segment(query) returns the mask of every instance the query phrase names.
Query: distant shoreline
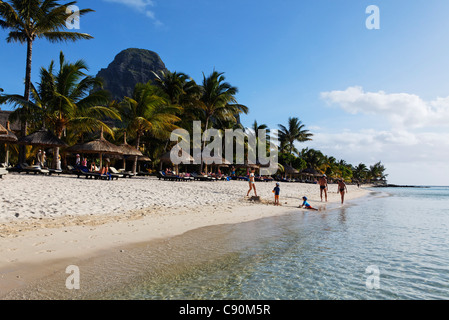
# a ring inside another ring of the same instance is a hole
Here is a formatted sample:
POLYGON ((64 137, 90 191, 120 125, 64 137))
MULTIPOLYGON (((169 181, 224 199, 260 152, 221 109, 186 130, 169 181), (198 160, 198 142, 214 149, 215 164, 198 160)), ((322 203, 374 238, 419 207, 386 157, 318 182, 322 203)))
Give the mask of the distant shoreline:
POLYGON ((429 186, 424 186, 406 185, 401 185, 391 184, 388 184, 384 185, 374 185, 371 187, 376 188, 432 188, 429 186))

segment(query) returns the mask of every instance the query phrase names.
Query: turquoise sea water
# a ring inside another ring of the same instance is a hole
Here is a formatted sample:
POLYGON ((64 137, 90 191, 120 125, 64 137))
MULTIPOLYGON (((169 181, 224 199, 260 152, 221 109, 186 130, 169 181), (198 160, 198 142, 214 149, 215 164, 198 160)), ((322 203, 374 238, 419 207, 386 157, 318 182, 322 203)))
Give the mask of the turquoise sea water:
POLYGON ((216 250, 222 252, 214 259, 164 276, 152 277, 152 273, 141 277, 125 287, 98 297, 103 298, 142 299, 367 299, 449 299, 449 187, 432 188, 393 188, 377 189, 369 197, 320 213, 294 213, 290 215, 237 225, 210 229, 211 234, 216 230, 221 240, 204 244, 204 250, 216 250), (374 276, 378 276, 378 288, 366 284, 376 284, 374 276))
MULTIPOLYGON (((79 291, 76 298, 95 299, 267 299, 295 300, 302 299, 449 299, 449 187, 427 188, 391 188, 375 189, 368 197, 347 203, 343 206, 329 204, 327 212, 305 212, 293 210, 291 214, 240 224, 204 228, 153 245, 143 246, 106 265, 94 264, 91 274, 93 280, 98 276, 93 270, 110 270, 102 275, 101 286, 98 281, 87 281, 93 286, 79 291), (116 283, 110 279, 122 279, 116 283)), ((40 292, 39 298, 64 298, 58 290, 53 291, 44 285, 32 292, 40 292)))

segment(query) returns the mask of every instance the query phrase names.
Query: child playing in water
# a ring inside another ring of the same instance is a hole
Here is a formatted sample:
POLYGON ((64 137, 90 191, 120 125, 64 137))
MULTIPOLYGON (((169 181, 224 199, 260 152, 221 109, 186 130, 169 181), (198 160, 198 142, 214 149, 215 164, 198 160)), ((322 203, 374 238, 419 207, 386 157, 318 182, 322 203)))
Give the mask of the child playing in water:
POLYGON ((280 184, 278 183, 276 183, 276 187, 274 188, 273 192, 275 195, 275 206, 279 206, 280 205, 279 202, 280 188, 280 184))
POLYGON ((302 199, 303 199, 303 204, 299 206, 299 208, 303 208, 311 210, 318 211, 318 209, 312 207, 307 201, 308 200, 307 197, 304 196, 302 199))

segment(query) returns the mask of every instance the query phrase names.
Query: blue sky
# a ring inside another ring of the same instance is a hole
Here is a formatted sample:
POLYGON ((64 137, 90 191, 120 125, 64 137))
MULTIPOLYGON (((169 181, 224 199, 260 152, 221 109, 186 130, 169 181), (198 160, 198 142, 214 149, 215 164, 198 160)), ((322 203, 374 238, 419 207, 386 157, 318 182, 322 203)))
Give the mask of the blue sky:
MULTIPOLYGON (((335 157, 356 165, 361 162, 371 165, 380 160, 387 166, 390 183, 407 184, 449 185, 449 167, 446 160, 449 156, 449 18, 449 2, 442 0, 389 1, 385 0, 286 0, 282 1, 248 0, 215 1, 211 0, 78 0, 79 8, 91 8, 97 11, 81 18, 81 31, 95 36, 94 40, 65 44, 50 44, 43 40, 35 41, 33 61, 33 80, 37 80, 39 68, 48 65, 62 50, 71 62, 82 58, 88 63, 92 75, 107 66, 121 50, 132 47, 153 50, 159 54, 169 70, 187 73, 197 81, 201 81, 203 72, 208 74, 215 69, 225 73, 228 82, 239 88, 238 101, 250 107, 250 114, 241 119, 248 126, 256 119, 272 128, 287 122, 288 117, 295 116, 301 119, 315 136, 314 141, 297 146, 315 148, 335 157), (380 30, 367 30, 365 23, 368 16, 365 11, 370 4, 380 8, 380 30)), ((9 44, 0 40, 0 86, 8 93, 23 93, 23 81, 25 69, 25 47, 19 44, 9 44)), ((6 39, 6 31, 0 31, 0 39, 6 39)))

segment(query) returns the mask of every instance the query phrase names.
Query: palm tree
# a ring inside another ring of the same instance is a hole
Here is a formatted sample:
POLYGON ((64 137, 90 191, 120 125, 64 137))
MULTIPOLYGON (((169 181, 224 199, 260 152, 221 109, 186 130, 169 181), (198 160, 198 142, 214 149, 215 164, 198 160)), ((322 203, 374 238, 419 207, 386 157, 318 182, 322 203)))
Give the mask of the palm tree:
MULTIPOLYGON (((225 78, 222 73, 213 70, 212 74, 207 77, 203 74, 203 82, 201 88, 201 95, 199 99, 196 103, 196 108, 201 111, 203 119, 205 120, 205 130, 209 129, 209 125, 216 119, 216 120, 237 122, 236 116, 242 113, 247 114, 249 110, 246 106, 237 104, 236 94, 238 93, 238 89, 227 82, 225 82, 225 78)), ((206 141, 204 141, 202 147, 204 150, 206 141)), ((203 168, 203 164, 201 164, 201 172, 203 168)))
MULTIPOLYGON (((53 43, 65 41, 76 41, 82 39, 89 39, 93 38, 91 35, 84 33, 61 31, 66 26, 66 22, 72 14, 67 12, 67 7, 75 5, 76 1, 61 5, 56 0, 11 0, 8 2, 4 1, 0 1, 0 27, 10 31, 6 40, 9 43, 14 42, 27 43, 27 49, 26 67, 25 82, 25 90, 24 97, 26 101, 30 101, 33 43, 38 38, 43 38, 53 43)), ((26 119, 27 107, 22 110, 24 114, 21 118, 21 133, 23 137, 27 134, 27 124, 26 119)), ((82 9, 77 13, 81 16, 94 10, 89 9, 82 9)), ((23 160, 24 153, 24 149, 22 149, 20 160, 23 160)))
POLYGON ((320 170, 320 169, 326 162, 326 158, 322 152, 318 150, 305 148, 301 151, 300 156, 306 163, 308 168, 312 168, 316 170, 320 170))
MULTIPOLYGON (((83 72, 88 70, 87 66, 82 59, 72 64, 65 61, 64 55, 61 51, 59 62, 59 72, 54 71, 54 60, 47 69, 41 67, 40 74, 40 82, 37 88, 31 85, 32 101, 26 101, 22 96, 16 95, 5 96, 6 101, 13 103, 21 107, 10 115, 13 120, 19 117, 21 113, 21 108, 26 108, 33 112, 33 117, 27 117, 27 121, 33 122, 38 130, 40 125, 52 130, 60 140, 64 132, 70 131, 68 135, 76 138, 87 132, 93 133, 101 128, 113 136, 113 130, 103 122, 105 118, 121 120, 119 114, 113 109, 107 106, 109 99, 108 93, 104 90, 90 91, 94 88, 103 86, 100 79, 88 76, 83 72)), ((59 147, 55 151, 54 162, 59 156, 59 147)))
POLYGON ((386 168, 381 164, 383 163, 379 162, 372 166, 371 165, 369 171, 369 175, 374 181, 378 181, 385 182, 386 180, 387 174, 385 174, 386 168))
MULTIPOLYGON (((167 71, 163 71, 158 73, 152 72, 156 77, 154 85, 159 88, 157 94, 168 99, 172 105, 175 105, 180 107, 176 115, 181 119, 179 126, 192 133, 193 129, 193 121, 199 118, 200 115, 198 111, 195 107, 195 102, 200 98, 200 89, 193 79, 191 79, 187 74, 167 71)), ((166 151, 170 142, 170 139, 166 139, 164 151, 166 151)))
POLYGON ((291 155, 295 152, 298 153, 298 152, 294 145, 295 142, 301 142, 312 141, 311 137, 314 136, 309 131, 305 129, 305 125, 296 117, 290 117, 288 121, 288 126, 286 127, 280 124, 278 125, 280 129, 279 132, 279 140, 281 144, 281 150, 285 151, 291 155))
MULTIPOLYGON (((129 135, 136 137, 136 148, 140 149, 141 138, 148 132, 153 136, 165 141, 172 131, 178 127, 174 124, 181 119, 176 115, 181 109, 177 106, 171 104, 166 98, 157 95, 158 88, 148 83, 146 84, 137 84, 134 90, 133 97, 125 97, 118 107, 122 116, 123 121, 129 135)), ((134 158, 133 171, 135 174, 137 167, 137 157, 134 158)))
MULTIPOLYGON (((260 136, 259 138, 259 130, 266 130, 265 140, 266 142, 270 141, 270 135, 269 133, 270 131, 267 125, 265 124, 260 124, 255 120, 252 125, 250 129, 254 133, 256 140, 256 149, 255 151, 258 156, 258 150, 260 136)), ((270 152, 270 144, 268 143, 266 143, 266 153, 270 152)))
POLYGON ((368 169, 366 165, 362 163, 361 163, 355 167, 354 170, 354 176, 357 180, 362 182, 367 180, 369 170, 368 169))

